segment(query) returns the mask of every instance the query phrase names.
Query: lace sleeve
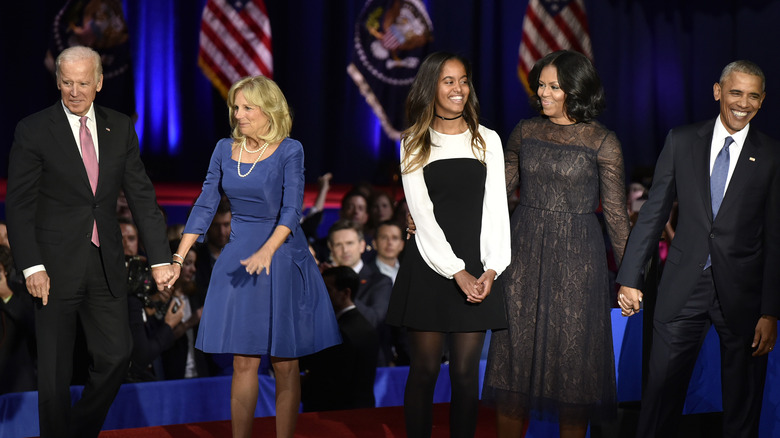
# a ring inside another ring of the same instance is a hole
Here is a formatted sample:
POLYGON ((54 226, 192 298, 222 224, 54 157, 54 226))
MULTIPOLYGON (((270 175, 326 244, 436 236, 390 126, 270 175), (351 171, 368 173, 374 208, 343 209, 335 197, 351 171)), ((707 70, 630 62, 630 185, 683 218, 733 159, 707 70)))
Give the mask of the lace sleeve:
POLYGON ((619 140, 613 132, 609 132, 604 139, 598 151, 598 162, 600 186, 600 198, 609 237, 613 246, 616 263, 621 263, 630 229, 626 206, 626 194, 623 157, 619 140))
POLYGON ((504 155, 505 167, 506 187, 507 195, 511 199, 513 192, 519 187, 519 169, 520 149, 522 138, 522 129, 523 121, 517 124, 510 135, 504 155))

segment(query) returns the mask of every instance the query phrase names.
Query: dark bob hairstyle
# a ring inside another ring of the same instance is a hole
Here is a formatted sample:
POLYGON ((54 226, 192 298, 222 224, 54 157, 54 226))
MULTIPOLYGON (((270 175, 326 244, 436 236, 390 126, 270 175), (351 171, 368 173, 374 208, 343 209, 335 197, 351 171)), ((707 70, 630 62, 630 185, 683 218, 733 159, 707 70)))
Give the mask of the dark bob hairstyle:
POLYGON ((604 93, 599 76, 589 59, 580 53, 566 50, 561 50, 549 54, 537 61, 529 74, 528 80, 532 91, 531 104, 538 112, 542 113, 542 106, 537 92, 539 87, 539 77, 544 67, 551 65, 556 67, 559 86, 565 94, 564 109, 566 115, 576 122, 589 122, 597 117, 605 107, 604 93))

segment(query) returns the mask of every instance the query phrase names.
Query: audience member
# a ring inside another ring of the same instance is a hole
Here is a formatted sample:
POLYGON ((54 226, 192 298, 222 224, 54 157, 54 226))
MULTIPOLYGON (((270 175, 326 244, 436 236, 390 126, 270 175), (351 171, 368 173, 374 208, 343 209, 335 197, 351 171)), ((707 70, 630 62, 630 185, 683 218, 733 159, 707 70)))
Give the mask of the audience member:
MULTIPOLYGON (((190 249, 184 257, 180 275, 173 288, 173 296, 181 301, 182 322, 173 328, 176 340, 172 346, 164 351, 162 355, 162 362, 164 373, 164 378, 168 380, 185 378, 204 377, 210 375, 213 365, 203 352, 194 348, 198 327, 202 313, 202 308, 193 308, 191 297, 197 293, 197 287, 195 283, 196 265, 197 256, 194 249, 190 249)), ((179 244, 179 240, 173 240, 171 244, 172 251, 176 250, 179 244)))
POLYGON ((122 242, 125 256, 134 256, 139 255, 139 241, 137 228, 131 218, 124 217, 118 217, 118 220, 122 237, 122 242))
POLYGON ((196 243, 194 247, 196 252, 197 259, 196 266, 196 282, 199 291, 203 291, 197 296, 193 297, 193 304, 196 308, 202 307, 205 300, 205 295, 208 288, 214 264, 221 253, 224 247, 230 239, 231 231, 231 224, 232 216, 230 202, 227 197, 223 195, 218 205, 211 223, 206 233, 204 241, 196 243))
POLYGON ((627 207, 630 223, 633 225, 636 221, 639 211, 641 207, 647 199, 647 189, 642 184, 635 182, 629 184, 626 194, 627 200, 627 207))
POLYGON ((0 395, 11 392, 31 391, 36 389, 36 351, 33 300, 20 282, 14 281, 14 265, 10 250, 6 245, 0 245, 0 395))
MULTIPOLYGON (((174 333, 174 329, 182 322, 181 300, 172 299, 170 292, 164 290, 158 292, 150 275, 148 266, 145 258, 140 256, 131 256, 127 259, 128 273, 128 296, 127 300, 130 329, 133 341, 133 345, 127 381, 133 382, 161 380, 164 376, 152 365, 164 352, 172 346, 177 337, 174 333)), ((179 335, 183 334, 182 330, 179 335)))
POLYGON ((169 242, 172 241, 176 241, 180 240, 184 229, 185 224, 181 223, 173 224, 167 227, 167 234, 169 242))
POLYGON ((393 216, 392 221, 397 223, 403 227, 404 227, 407 222, 407 218, 409 214, 408 204, 405 198, 403 198, 396 202, 393 216))
POLYGON ((326 173, 318 178, 318 184, 319 190, 315 202, 305 215, 301 220, 301 227, 306 236, 309 243, 313 244, 318 240, 317 230, 322 221, 326 198, 330 188, 330 181, 332 178, 332 173, 326 173))
POLYGON ((350 220, 356 224, 362 233, 368 221, 368 197, 363 192, 354 190, 344 195, 341 203, 340 218, 350 220))
POLYGON ((127 199, 124 190, 120 189, 117 200, 116 207, 116 215, 119 219, 123 217, 132 220, 132 213, 129 207, 127 199))
POLYGON ((364 230, 364 234, 368 239, 369 235, 371 238, 375 237, 377 228, 380 224, 386 221, 392 220, 394 215, 394 201, 388 193, 382 190, 375 190, 373 195, 369 200, 369 218, 364 230))
MULTIPOLYGON (((391 278, 392 282, 394 283, 400 267, 400 262, 401 254, 405 246, 404 233, 399 224, 391 220, 380 223, 374 241, 374 245, 376 249, 376 256, 369 262, 376 266, 379 272, 391 278)), ((408 336, 406 328, 390 326, 390 332, 392 348, 392 361, 394 365, 409 365, 409 355, 408 336)))
POLYGON ((381 223, 392 219, 394 214, 394 205, 395 203, 391 196, 385 191, 377 190, 371 199, 370 206, 370 220, 374 222, 374 227, 381 223))
POLYGON ((374 195, 375 189, 372 183, 363 179, 362 181, 355 183, 348 192, 354 192, 361 193, 364 197, 367 200, 371 199, 374 195))
POLYGON ((8 240, 7 227, 6 223, 4 221, 0 221, 0 245, 4 245, 10 248, 10 245, 8 240))
POLYGON ((348 266, 358 273, 361 281, 360 286, 352 299, 361 313, 378 331, 380 342, 380 351, 379 366, 386 366, 392 362, 393 358, 390 328, 385 322, 386 315, 392 287, 392 280, 379 272, 375 265, 365 263, 361 256, 365 250, 366 244, 359 226, 350 220, 340 219, 332 225, 328 234, 328 244, 331 251, 331 256, 334 266, 348 266))
POLYGON ((392 221, 386 221, 379 224, 374 239, 374 246, 376 249, 376 258, 373 260, 379 272, 391 278, 394 284, 400 265, 399 256, 404 248, 404 241, 402 226, 397 223, 392 221))
POLYGON ((324 270, 323 276, 337 320, 343 343, 301 359, 302 379, 302 402, 304 412, 375 407, 374 387, 379 347, 379 340, 376 330, 360 312, 352 300, 353 292, 358 290, 361 278, 350 267, 340 266, 324 270))
POLYGON ((365 263, 361 257, 365 250, 366 244, 359 225, 349 220, 340 219, 331 226, 328 235, 328 243, 331 253, 331 257, 334 266, 349 266, 359 274, 361 281, 360 289, 354 294, 353 300, 358 308, 374 327, 384 324, 387 308, 392 287, 392 280, 379 272, 377 268, 365 263))

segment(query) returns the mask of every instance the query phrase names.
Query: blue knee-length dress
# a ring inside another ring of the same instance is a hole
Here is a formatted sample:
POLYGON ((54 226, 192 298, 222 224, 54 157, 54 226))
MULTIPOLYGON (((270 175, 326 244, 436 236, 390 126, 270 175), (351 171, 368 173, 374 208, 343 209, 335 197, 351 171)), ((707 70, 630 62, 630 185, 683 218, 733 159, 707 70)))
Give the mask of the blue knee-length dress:
MULTIPOLYGON (((301 142, 285 138, 271 155, 258 162, 249 175, 239 178, 236 160, 231 158, 232 139, 226 138, 219 141, 213 153, 202 191, 189 216, 184 233, 200 234, 201 241, 213 218, 223 192, 229 198, 232 214, 230 239, 217 260, 212 272, 195 346, 204 352, 252 355, 269 354, 276 357, 293 358, 310 354, 341 342, 335 315, 323 280, 299 224, 304 190, 303 160, 304 156, 301 142), (249 275, 239 261, 249 257, 263 245, 278 225, 287 226, 292 232, 273 256, 269 274, 264 270, 259 274, 249 275)), ((241 175, 245 174, 253 164, 241 163, 241 175)))

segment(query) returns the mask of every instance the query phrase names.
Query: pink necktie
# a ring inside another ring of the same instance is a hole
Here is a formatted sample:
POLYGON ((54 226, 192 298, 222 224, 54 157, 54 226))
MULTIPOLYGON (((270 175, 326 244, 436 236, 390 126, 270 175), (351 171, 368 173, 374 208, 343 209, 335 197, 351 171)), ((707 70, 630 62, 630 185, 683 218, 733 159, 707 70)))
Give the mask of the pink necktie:
MULTIPOLYGON (((79 119, 81 124, 79 134, 83 159, 93 193, 95 194, 98 181, 99 168, 94 145, 91 134, 86 124, 88 117, 84 116, 79 119)), ((92 243, 99 247, 99 240, 96 222, 93 220, 92 243)))

